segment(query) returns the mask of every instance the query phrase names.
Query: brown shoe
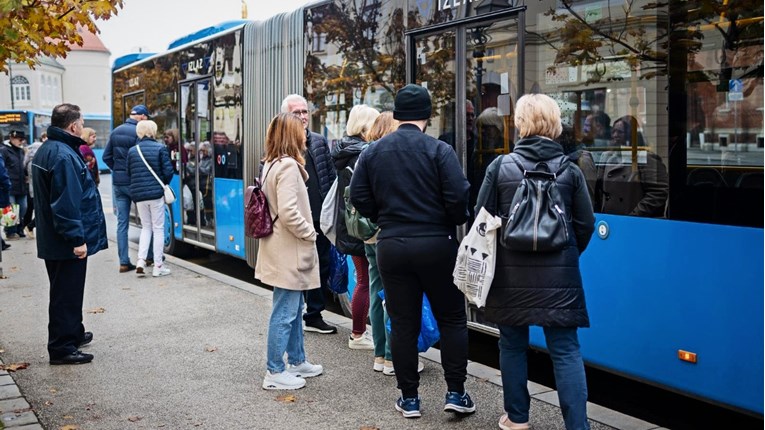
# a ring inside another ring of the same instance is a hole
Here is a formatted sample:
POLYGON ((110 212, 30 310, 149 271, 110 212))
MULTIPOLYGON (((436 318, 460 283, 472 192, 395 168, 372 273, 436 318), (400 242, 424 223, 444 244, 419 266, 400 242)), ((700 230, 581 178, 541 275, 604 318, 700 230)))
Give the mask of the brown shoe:
POLYGON ((133 271, 136 269, 136 266, 130 263, 126 265, 120 265, 119 270, 120 273, 132 272, 133 271))
POLYGON ((154 263, 153 259, 146 259, 145 262, 145 266, 148 267, 152 266, 154 263))

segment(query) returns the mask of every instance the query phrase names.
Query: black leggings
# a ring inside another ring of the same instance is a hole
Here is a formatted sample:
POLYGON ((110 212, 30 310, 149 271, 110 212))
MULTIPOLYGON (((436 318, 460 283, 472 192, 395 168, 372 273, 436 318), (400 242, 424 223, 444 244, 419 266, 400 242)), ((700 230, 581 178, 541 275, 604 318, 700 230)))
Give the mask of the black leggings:
POLYGON ((416 397, 419 384, 417 342, 421 325, 422 297, 423 291, 427 296, 439 327, 442 365, 448 390, 463 393, 467 373, 468 349, 468 335, 464 296, 453 283, 452 274, 459 245, 454 236, 384 238, 377 242, 377 261, 386 297, 386 308, 391 320, 391 349, 398 386, 404 398, 416 397))

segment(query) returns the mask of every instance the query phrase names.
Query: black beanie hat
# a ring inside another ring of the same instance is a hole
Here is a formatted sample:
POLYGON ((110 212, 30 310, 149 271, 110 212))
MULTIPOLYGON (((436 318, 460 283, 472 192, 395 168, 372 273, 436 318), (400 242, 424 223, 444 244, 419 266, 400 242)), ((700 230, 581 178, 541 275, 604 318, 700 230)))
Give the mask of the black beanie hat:
POLYGON ((427 90, 421 86, 413 84, 408 84, 396 93, 393 116, 397 120, 407 121, 408 120, 417 120, 430 119, 432 112, 432 107, 430 95, 427 90))

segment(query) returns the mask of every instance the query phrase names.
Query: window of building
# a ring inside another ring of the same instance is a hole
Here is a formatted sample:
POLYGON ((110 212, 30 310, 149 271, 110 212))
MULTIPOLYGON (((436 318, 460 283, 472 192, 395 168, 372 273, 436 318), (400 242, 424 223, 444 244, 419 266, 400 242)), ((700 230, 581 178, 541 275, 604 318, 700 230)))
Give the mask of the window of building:
POLYGON ((30 85, 28 79, 23 76, 14 76, 11 81, 13 97, 15 102, 26 102, 31 101, 31 94, 30 85))

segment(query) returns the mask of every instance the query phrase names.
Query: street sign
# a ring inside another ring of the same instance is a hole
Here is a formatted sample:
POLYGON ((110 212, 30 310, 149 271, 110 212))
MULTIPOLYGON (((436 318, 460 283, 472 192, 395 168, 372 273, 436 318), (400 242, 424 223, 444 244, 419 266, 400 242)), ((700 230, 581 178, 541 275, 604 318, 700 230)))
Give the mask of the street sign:
POLYGON ((728 101, 743 101, 743 82, 739 79, 733 79, 729 81, 729 86, 728 101))

